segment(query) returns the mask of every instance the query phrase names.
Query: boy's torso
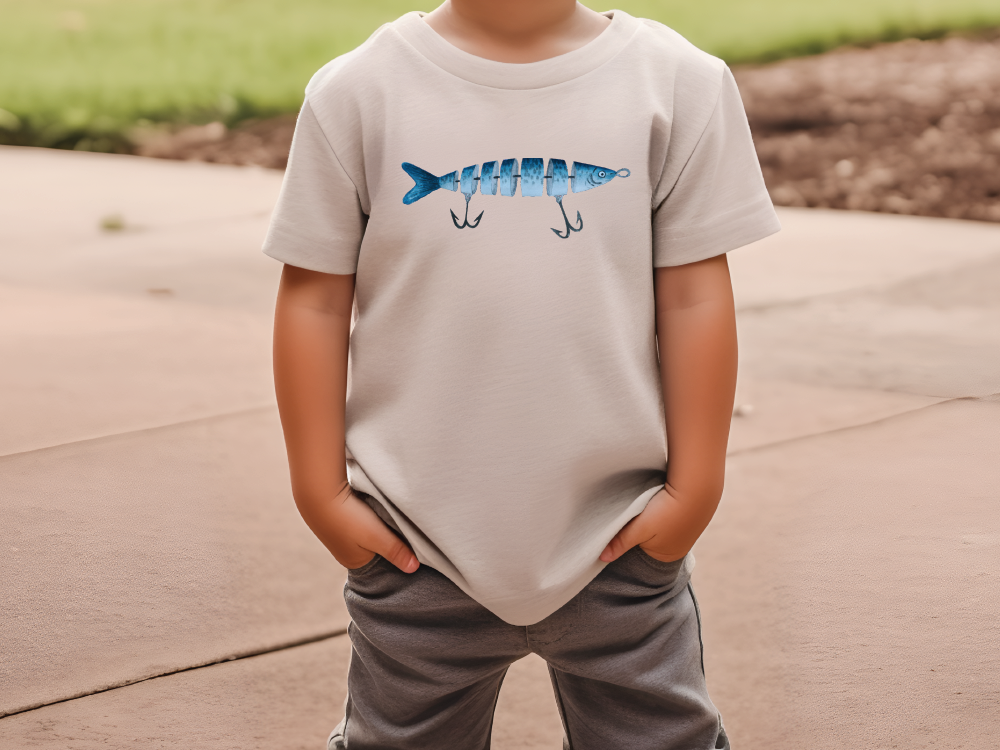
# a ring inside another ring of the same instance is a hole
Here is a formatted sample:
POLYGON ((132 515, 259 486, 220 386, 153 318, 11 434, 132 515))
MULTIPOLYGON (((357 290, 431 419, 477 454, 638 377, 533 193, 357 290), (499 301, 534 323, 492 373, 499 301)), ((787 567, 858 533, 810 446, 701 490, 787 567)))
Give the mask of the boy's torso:
POLYGON ((349 477, 353 486, 377 499, 419 556, 509 623, 526 624, 540 620, 570 599, 604 566, 597 558, 606 543, 663 486, 665 451, 655 332, 651 214, 670 153, 675 102, 686 101, 686 117, 708 121, 723 66, 671 33, 616 11, 612 24, 592 44, 558 59, 525 65, 490 63, 449 47, 413 13, 380 30, 365 45, 321 70, 307 89, 307 105, 357 192, 366 221, 356 268, 357 318, 351 340, 351 380, 346 419, 349 477))

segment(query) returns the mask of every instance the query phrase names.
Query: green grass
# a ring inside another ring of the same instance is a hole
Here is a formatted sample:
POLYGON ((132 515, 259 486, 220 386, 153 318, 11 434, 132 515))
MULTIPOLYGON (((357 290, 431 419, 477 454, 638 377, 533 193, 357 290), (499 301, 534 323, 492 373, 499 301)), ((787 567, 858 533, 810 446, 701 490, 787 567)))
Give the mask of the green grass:
POLYGON ((21 120, 20 137, 6 140, 110 150, 123 146, 121 134, 137 120, 204 122, 217 119, 233 122, 249 117, 297 110, 307 78, 327 60, 364 40, 377 27, 412 8, 405 0, 25 0, 0 0, 0 107, 21 120))
MULTIPOLYGON (((128 150, 127 131, 139 121, 202 122, 218 119, 231 123, 250 117, 297 110, 307 78, 326 61, 363 41, 377 26, 415 8, 434 7, 401 0, 0 0, 0 142, 107 150, 128 150)), ((936 36, 950 30, 1000 25, 1000 0, 624 0, 616 5, 631 13, 664 21, 702 47, 734 63, 822 51, 841 44, 916 36, 936 36)))
POLYGON ((1000 27, 1000 0, 623 0, 620 7, 633 14, 658 20, 676 29, 697 45, 732 63, 769 61, 786 57, 819 53, 846 44, 866 44, 879 41, 892 41, 908 37, 935 38, 950 32, 1000 27))

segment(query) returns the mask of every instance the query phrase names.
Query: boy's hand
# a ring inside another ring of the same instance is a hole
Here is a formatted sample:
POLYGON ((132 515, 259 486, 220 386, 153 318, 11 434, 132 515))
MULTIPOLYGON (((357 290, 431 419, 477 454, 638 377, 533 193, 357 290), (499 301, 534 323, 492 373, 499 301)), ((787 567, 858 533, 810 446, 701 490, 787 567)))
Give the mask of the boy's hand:
POLYGON ((703 529, 692 526, 682 500, 671 493, 672 489, 668 486, 655 495, 640 514, 627 523, 609 543, 600 556, 601 561, 612 562, 636 545, 653 558, 665 562, 675 561, 685 556, 692 547, 703 529))
POLYGON ((667 562, 680 559, 691 549, 712 518, 720 500, 724 483, 726 450, 733 404, 737 369, 736 322, 732 288, 725 253, 685 265, 655 268, 656 333, 660 364, 667 448, 665 487, 651 499, 646 508, 619 531, 599 557, 609 563, 637 544, 652 557, 667 562))
POLYGON ((349 568, 362 567, 378 553, 404 572, 412 573, 420 566, 412 551, 387 527, 370 507, 353 493, 347 479, 344 419, 351 320, 354 297, 354 275, 328 274, 287 265, 283 269, 275 312, 274 347, 274 368, 276 395, 288 453, 293 498, 306 524, 341 564, 349 568))
POLYGON ((420 565, 412 551, 378 516, 364 501, 357 497, 349 485, 328 502, 311 502, 307 508, 300 507, 300 511, 311 529, 330 551, 341 565, 349 569, 360 568, 372 560, 377 553, 404 572, 412 574, 420 565))

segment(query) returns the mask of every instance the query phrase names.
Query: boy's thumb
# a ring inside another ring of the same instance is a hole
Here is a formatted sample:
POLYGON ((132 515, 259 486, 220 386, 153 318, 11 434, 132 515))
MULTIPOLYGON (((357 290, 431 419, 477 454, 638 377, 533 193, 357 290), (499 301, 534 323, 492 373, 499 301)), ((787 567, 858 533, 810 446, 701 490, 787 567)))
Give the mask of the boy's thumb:
POLYGON ((394 534, 387 530, 386 534, 387 538, 380 544, 381 549, 375 551, 405 573, 414 573, 419 566, 419 562, 410 548, 394 534))
POLYGON ((618 532, 615 536, 608 544, 600 556, 600 560, 606 562, 612 562, 618 558, 638 543, 638 539, 633 539, 633 528, 630 522, 618 532))

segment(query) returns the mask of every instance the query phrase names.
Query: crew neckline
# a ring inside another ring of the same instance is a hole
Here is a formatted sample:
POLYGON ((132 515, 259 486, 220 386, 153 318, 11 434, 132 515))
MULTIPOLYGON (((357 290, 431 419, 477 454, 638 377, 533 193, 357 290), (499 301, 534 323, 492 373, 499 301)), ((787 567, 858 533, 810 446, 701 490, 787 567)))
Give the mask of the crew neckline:
POLYGON ((529 63, 510 63, 491 60, 468 53, 449 42, 423 21, 424 11, 410 11, 391 24, 404 40, 432 63, 450 73, 469 82, 500 89, 533 89, 556 85, 580 76, 599 67, 611 59, 623 49, 642 24, 639 20, 620 10, 612 10, 601 13, 611 19, 611 23, 596 37, 581 47, 551 58, 529 63))

